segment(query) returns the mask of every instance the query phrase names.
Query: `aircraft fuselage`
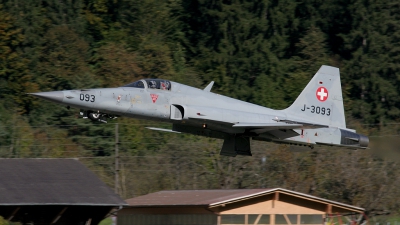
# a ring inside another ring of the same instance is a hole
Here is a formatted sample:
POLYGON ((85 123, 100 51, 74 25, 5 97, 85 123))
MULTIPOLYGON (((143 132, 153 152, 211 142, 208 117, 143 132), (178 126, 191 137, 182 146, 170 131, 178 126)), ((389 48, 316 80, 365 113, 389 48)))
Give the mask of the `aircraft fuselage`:
MULTIPOLYGON (((34 95, 58 103, 84 110, 83 116, 95 120, 103 121, 114 116, 122 116, 159 121, 168 122, 173 124, 171 132, 179 132, 224 139, 224 144, 220 154, 235 156, 236 154, 250 155, 250 139, 304 145, 312 147, 317 144, 355 148, 366 148, 369 141, 367 137, 345 127, 345 122, 338 68, 323 66, 314 77, 293 104, 289 108, 282 110, 274 110, 210 92, 212 83, 203 90, 178 83, 159 79, 145 79, 122 87, 58 91, 52 92, 31 93, 34 95)), ((167 131, 164 129, 152 128, 150 129, 167 131)))

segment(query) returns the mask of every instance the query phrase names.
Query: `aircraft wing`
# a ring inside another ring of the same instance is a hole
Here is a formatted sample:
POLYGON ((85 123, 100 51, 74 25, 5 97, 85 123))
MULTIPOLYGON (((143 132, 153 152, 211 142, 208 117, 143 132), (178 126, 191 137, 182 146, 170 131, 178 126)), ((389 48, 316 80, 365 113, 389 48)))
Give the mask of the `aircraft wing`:
MULTIPOLYGON (((235 128, 244 128, 246 131, 258 134, 266 133, 270 133, 277 130, 287 130, 298 129, 303 127, 303 125, 299 124, 291 124, 276 122, 278 123, 238 123, 233 125, 232 127, 235 128)), ((293 133, 294 137, 295 136, 299 135, 297 133, 293 133)))
POLYGON ((304 122, 299 121, 299 122, 294 121, 282 120, 278 122, 266 123, 262 123, 232 122, 228 122, 211 120, 203 118, 189 118, 189 120, 200 124, 206 124, 209 129, 233 134, 234 133, 242 133, 249 132, 259 134, 265 133, 269 133, 279 138, 283 138, 281 135, 277 135, 277 131, 291 131, 290 134, 286 133, 284 138, 288 137, 287 135, 292 136, 296 136, 299 134, 295 132, 294 133, 293 129, 308 129, 328 127, 329 126, 319 124, 315 124, 304 122))
POLYGON ((326 125, 318 124, 306 122, 305 121, 301 121, 285 120, 280 120, 278 121, 283 122, 291 124, 302 124, 303 126, 303 128, 311 129, 322 128, 327 128, 330 126, 326 125))
POLYGON ((280 129, 294 129, 301 128, 304 126, 301 124, 295 124, 279 123, 240 123, 240 122, 235 124, 231 127, 237 128, 254 129, 267 129, 271 130, 280 129))
POLYGON ((148 129, 153 130, 166 132, 177 133, 182 133, 180 132, 175 131, 168 129, 160 128, 152 127, 145 127, 148 129))

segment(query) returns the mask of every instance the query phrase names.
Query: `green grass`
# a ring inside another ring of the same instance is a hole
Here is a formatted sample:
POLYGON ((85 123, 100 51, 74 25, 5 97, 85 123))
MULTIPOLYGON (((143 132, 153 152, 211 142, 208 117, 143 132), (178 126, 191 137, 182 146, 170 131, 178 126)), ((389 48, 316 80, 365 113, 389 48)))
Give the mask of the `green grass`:
POLYGON ((109 218, 107 218, 103 220, 98 224, 100 225, 111 225, 112 224, 112 220, 109 216, 109 218))

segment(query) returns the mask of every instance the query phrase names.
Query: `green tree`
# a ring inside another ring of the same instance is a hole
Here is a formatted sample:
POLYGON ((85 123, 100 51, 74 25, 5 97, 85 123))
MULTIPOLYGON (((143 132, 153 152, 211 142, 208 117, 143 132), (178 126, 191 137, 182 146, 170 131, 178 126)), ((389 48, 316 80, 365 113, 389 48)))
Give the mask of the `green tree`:
POLYGON ((355 1, 348 9, 353 16, 350 22, 352 26, 352 30, 347 34, 342 35, 345 41, 345 49, 352 55, 346 60, 344 81, 350 83, 352 87, 350 95, 354 100, 354 104, 351 108, 353 115, 369 123, 374 123, 378 122, 383 124, 387 120, 396 119, 400 113, 399 106, 400 99, 398 94, 399 88, 399 76, 400 68, 397 62, 399 58, 399 49, 398 39, 400 22, 397 13, 397 7, 399 3, 395 1, 388 0, 383 2, 355 1))
POLYGON ((189 24, 192 32, 187 35, 195 50, 190 52, 193 56, 192 62, 201 73, 201 78, 205 81, 215 80, 219 92, 231 95, 230 96, 268 106, 283 107, 283 95, 279 89, 284 77, 288 70, 287 64, 288 55, 291 44, 290 34, 296 31, 298 22, 295 17, 296 5, 290 1, 281 2, 251 1, 237 1, 227 2, 217 1, 213 2, 205 1, 193 1, 185 5, 186 10, 190 12, 189 24))
POLYGON ((96 80, 90 70, 88 64, 90 53, 88 43, 66 25, 59 26, 55 26, 48 31, 43 39, 45 44, 41 48, 41 53, 37 68, 41 75, 37 80, 42 86, 42 90, 67 90, 79 88, 89 88, 96 84, 96 80), (79 82, 83 80, 83 84, 79 82))
POLYGON ((291 66, 292 71, 285 77, 282 93, 285 93, 285 100, 289 103, 293 102, 318 70, 321 65, 331 65, 333 66, 330 62, 328 50, 326 45, 326 41, 325 34, 318 28, 314 27, 310 27, 305 36, 300 39, 296 46, 299 52, 298 55, 292 57, 292 61, 291 66))
POLYGON ((128 45, 134 50, 137 55, 138 63, 146 77, 156 77, 171 78, 174 74, 174 69, 173 52, 179 49, 180 42, 184 41, 181 31, 181 24, 177 17, 180 11, 179 1, 166 1, 161 3, 154 0, 147 0, 136 2, 127 2, 121 6, 120 15, 120 22, 122 26, 130 28, 127 31, 128 37, 130 37, 127 41, 128 45))
POLYGON ((0 225, 9 225, 9 222, 6 220, 1 216, 0 217, 0 225))
POLYGON ((143 78, 144 74, 142 70, 139 66, 137 60, 137 54, 128 50, 126 44, 117 44, 112 42, 98 48, 96 53, 92 60, 95 66, 95 72, 101 82, 101 87, 115 87, 132 82, 139 79, 143 78))
POLYGON ((0 4, 0 68, 1 66, 0 75, 0 88, 1 90, 0 97, 12 99, 16 104, 12 107, 18 107, 18 111, 23 112, 25 111, 25 104, 27 104, 27 98, 23 95, 28 92, 36 91, 37 87, 35 84, 30 82, 32 77, 27 67, 28 60, 19 52, 19 48, 23 41, 24 37, 19 28, 14 26, 14 20, 10 14, 4 11, 2 6, 0 4))

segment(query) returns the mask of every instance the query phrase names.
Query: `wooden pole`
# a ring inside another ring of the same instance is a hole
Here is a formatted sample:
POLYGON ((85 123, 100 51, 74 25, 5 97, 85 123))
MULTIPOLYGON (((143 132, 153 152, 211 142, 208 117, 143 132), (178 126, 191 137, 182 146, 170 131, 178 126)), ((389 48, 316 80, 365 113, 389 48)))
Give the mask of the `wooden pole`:
POLYGON ((118 150, 119 138, 119 127, 117 122, 115 125, 115 193, 118 194, 119 192, 119 154, 118 150))

